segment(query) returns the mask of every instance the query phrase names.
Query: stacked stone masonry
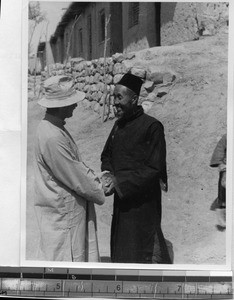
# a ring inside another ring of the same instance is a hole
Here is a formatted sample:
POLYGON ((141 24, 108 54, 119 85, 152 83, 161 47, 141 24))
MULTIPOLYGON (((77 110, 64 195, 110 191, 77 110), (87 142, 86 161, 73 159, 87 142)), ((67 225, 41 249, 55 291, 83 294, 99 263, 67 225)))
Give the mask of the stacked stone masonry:
MULTIPOLYGON (((75 79, 76 84, 75 86, 77 90, 85 92, 86 96, 82 103, 87 107, 91 107, 95 112, 99 113, 107 92, 108 97, 106 98, 110 105, 110 111, 108 111, 110 118, 113 117, 113 108, 114 98, 113 94, 115 86, 125 73, 129 72, 142 78, 143 82, 139 99, 139 104, 156 101, 156 99, 167 94, 168 90, 174 81, 176 76, 170 72, 159 72, 152 69, 145 69, 141 67, 135 67, 131 61, 135 58, 135 54, 129 54, 116 53, 112 57, 108 57, 105 62, 103 58, 86 61, 80 58, 71 59, 66 65, 57 63, 50 66, 50 76, 66 74, 72 75, 75 79)), ((46 76, 46 72, 43 72, 42 76, 46 76)))

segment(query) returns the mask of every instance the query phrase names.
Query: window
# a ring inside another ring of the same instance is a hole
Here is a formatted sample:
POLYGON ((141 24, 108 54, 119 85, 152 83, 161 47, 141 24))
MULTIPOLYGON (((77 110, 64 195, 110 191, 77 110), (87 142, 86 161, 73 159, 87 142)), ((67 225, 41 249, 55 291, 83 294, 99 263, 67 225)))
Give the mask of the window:
POLYGON ((79 45, 78 43, 79 54, 82 54, 83 52, 83 37, 82 28, 80 28, 78 34, 78 41, 79 45))
POLYGON ((128 20, 128 28, 130 28, 138 24, 139 20, 139 2, 131 2, 129 3, 128 20))
POLYGON ((100 21, 99 34, 99 42, 101 42, 105 40, 105 13, 104 9, 100 11, 99 16, 100 21))

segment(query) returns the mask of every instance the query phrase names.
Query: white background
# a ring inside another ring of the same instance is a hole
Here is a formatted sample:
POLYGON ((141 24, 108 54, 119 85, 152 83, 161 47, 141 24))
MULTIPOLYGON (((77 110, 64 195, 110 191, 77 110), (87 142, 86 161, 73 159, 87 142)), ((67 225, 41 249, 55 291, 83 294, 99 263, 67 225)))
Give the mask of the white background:
POLYGON ((0 105, 0 238, 0 265, 19 266, 20 225, 20 201, 21 145, 21 53, 21 14, 22 4, 20 0, 1 0, 1 6, 0 29, 0 105))

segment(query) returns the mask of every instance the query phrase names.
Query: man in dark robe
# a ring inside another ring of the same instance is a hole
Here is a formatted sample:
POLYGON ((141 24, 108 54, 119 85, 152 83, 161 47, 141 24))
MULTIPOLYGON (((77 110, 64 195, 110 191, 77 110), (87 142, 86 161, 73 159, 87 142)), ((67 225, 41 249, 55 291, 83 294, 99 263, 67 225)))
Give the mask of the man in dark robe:
POLYGON ((103 149, 101 156, 102 165, 101 166, 102 171, 106 171, 105 177, 106 183, 109 187, 106 192, 107 196, 114 193, 114 206, 111 230, 111 258, 112 262, 126 263, 156 263, 167 264, 172 263, 168 251, 167 246, 161 228, 161 189, 167 191, 166 152, 166 146, 163 125, 156 119, 144 113, 142 106, 138 106, 138 101, 142 80, 137 76, 127 73, 122 78, 115 87, 114 94, 114 103, 117 119, 103 149))

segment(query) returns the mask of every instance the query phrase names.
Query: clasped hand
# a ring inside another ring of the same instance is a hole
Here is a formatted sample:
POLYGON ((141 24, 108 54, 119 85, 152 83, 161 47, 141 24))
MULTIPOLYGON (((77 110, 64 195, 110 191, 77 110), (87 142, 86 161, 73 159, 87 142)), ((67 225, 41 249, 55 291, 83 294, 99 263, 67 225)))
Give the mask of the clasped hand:
POLYGON ((100 178, 102 182, 102 186, 105 194, 105 196, 109 196, 113 194, 114 192, 115 185, 114 182, 114 178, 113 174, 112 174, 109 172, 103 172, 103 173, 100 178))

